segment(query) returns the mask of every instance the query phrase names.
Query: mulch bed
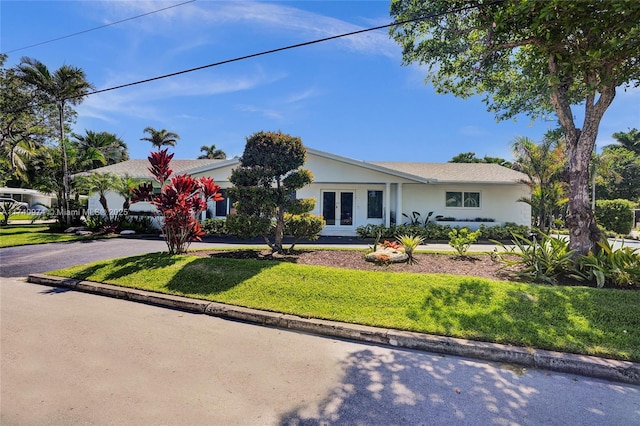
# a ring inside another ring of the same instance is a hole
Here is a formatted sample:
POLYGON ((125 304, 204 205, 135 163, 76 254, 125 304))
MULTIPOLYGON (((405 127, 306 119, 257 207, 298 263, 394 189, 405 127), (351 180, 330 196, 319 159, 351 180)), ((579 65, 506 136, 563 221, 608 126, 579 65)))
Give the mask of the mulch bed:
POLYGON ((286 261, 300 264, 325 266, 372 271, 408 272, 417 273, 440 273, 479 277, 501 280, 517 280, 516 276, 511 272, 501 269, 502 264, 492 259, 491 255, 485 254, 466 256, 460 256, 443 254, 431 254, 419 253, 414 255, 417 262, 410 263, 378 264, 364 260, 364 251, 344 250, 305 250, 297 251, 291 254, 273 254, 268 250, 245 250, 217 251, 197 251, 188 253, 191 255, 215 258, 249 259, 286 261))

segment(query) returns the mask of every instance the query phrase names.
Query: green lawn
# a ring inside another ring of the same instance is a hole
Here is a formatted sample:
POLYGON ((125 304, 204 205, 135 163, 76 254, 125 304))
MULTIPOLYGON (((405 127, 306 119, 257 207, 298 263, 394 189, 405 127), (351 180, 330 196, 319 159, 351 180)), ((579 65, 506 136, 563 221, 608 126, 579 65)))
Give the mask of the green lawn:
POLYGON ((54 233, 48 232, 48 226, 39 226, 9 226, 0 228, 0 248, 24 245, 71 241, 84 239, 97 238, 93 236, 77 236, 72 234, 54 233))
POLYGON ((537 285, 440 274, 420 274, 358 271, 273 261, 202 258, 193 256, 171 256, 157 253, 84 265, 50 272, 55 275, 95 281, 290 314, 449 336, 629 360, 640 361, 640 291, 537 285))

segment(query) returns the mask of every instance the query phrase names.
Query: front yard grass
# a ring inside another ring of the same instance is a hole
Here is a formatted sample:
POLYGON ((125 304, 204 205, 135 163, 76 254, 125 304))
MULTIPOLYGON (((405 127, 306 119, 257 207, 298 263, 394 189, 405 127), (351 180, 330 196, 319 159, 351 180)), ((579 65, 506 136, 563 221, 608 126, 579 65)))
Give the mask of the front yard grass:
POLYGON ((186 255, 176 256, 156 253, 83 265, 54 271, 49 274, 135 288, 296 315, 492 342, 636 361, 640 361, 640 291, 538 285, 442 274, 419 274, 376 271, 361 271, 266 260, 213 259, 186 255))
POLYGON ((70 241, 94 238, 96 236, 78 236, 73 234, 55 233, 49 232, 48 226, 13 226, 9 226, 0 228, 0 248, 16 246, 38 244, 70 241))

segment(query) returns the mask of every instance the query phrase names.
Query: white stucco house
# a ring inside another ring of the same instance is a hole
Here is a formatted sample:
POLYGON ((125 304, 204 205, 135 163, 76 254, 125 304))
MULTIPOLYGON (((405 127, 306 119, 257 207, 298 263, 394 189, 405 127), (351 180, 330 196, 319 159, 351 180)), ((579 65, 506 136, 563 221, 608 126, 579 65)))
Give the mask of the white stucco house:
MULTIPOLYGON (((456 163, 373 162, 356 160, 307 147, 307 161, 304 167, 314 174, 314 182, 296 193, 298 198, 316 198, 316 208, 313 213, 323 216, 327 224, 321 235, 334 236, 354 236, 359 225, 376 224, 406 223, 413 212, 419 212, 423 220, 429 212, 434 211, 432 219, 438 216, 463 220, 472 220, 476 218, 493 219, 486 225, 510 223, 529 226, 531 222, 531 210, 529 205, 516 200, 530 196, 530 187, 520 182, 527 177, 521 173, 496 164, 456 163)), ((210 176, 221 186, 223 195, 231 185, 229 177, 233 168, 239 166, 239 158, 223 160, 173 160, 171 166, 176 174, 187 173, 195 177, 210 176)), ((151 178, 148 160, 129 160, 121 163, 96 169, 100 173, 112 173, 141 178, 151 178)), ((223 202, 211 203, 206 217, 224 218, 230 211, 232 201, 225 198, 223 202)), ((113 192, 108 197, 109 207, 113 209, 122 206, 123 199, 113 192)), ((89 198, 89 210, 98 212, 102 210, 96 194, 89 198)), ((131 212, 150 209, 145 203, 137 203, 131 206, 131 212)), ((463 226, 475 227, 473 222, 465 222, 463 226)))

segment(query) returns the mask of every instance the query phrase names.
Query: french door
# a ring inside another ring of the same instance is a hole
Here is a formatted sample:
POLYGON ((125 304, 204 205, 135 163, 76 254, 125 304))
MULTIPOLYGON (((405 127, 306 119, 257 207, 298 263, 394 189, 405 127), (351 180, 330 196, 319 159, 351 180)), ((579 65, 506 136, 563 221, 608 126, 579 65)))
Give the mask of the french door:
POLYGON ((322 191, 322 214, 327 226, 353 226, 354 222, 354 191, 322 191))

